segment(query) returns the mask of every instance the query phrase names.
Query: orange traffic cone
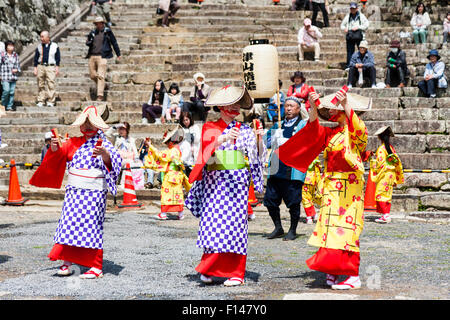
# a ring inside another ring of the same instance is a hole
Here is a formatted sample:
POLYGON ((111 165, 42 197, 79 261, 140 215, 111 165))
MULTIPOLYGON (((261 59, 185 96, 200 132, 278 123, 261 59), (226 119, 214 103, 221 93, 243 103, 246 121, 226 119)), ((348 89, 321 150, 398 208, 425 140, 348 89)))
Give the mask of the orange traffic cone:
POLYGON ((254 188, 252 183, 249 188, 249 190, 248 203, 251 204, 257 203, 259 201, 256 198, 254 188))
POLYGON ((10 169, 9 190, 8 199, 3 203, 6 205, 14 205, 19 206, 24 205, 24 203, 29 200, 22 197, 17 172, 16 164, 14 159, 11 159, 10 164, 10 169))
POLYGON ((376 210, 375 193, 376 186, 374 182, 373 182, 371 178, 371 174, 369 174, 369 176, 366 187, 364 201, 364 209, 367 210, 376 210))
POLYGON ((124 187, 123 200, 122 204, 118 204, 118 208, 129 208, 142 207, 142 203, 138 203, 134 187, 134 184, 129 163, 126 164, 124 187))

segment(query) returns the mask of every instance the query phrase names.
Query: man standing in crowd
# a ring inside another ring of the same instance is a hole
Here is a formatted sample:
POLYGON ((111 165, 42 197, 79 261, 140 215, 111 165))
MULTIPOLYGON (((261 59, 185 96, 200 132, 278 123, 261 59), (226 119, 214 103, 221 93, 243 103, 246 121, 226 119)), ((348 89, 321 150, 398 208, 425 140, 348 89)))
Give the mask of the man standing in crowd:
POLYGON ((55 80, 59 73, 60 57, 60 51, 58 45, 50 40, 49 32, 44 30, 40 35, 41 44, 36 48, 34 58, 34 74, 37 78, 38 89, 37 106, 39 107, 43 107, 47 99, 47 107, 53 107, 56 101, 55 80))
POLYGON ((319 62, 320 56, 320 50, 319 39, 322 38, 322 34, 316 26, 312 26, 312 21, 307 17, 304 21, 304 26, 299 30, 298 37, 299 58, 300 62, 304 60, 304 52, 309 52, 314 51, 314 60, 319 62))
POLYGON ((119 46, 111 29, 105 26, 105 22, 102 17, 97 17, 94 21, 96 28, 89 33, 87 37, 86 45, 90 47, 86 58, 89 58, 89 68, 90 78, 96 83, 97 89, 97 101, 103 101, 104 95, 106 71, 107 67, 107 59, 113 58, 113 47, 118 60, 120 60, 121 55, 119 46))
POLYGON ((365 32, 369 26, 369 22, 367 18, 363 14, 358 11, 358 6, 356 2, 350 2, 350 13, 345 16, 340 26, 341 30, 345 32, 346 36, 347 55, 346 66, 348 69, 350 60, 355 50, 355 45, 359 48, 360 42, 365 39, 365 32))
POLYGON ((324 27, 329 27, 329 22, 327 8, 328 4, 328 0, 308 0, 313 2, 312 3, 313 12, 312 19, 312 24, 317 27, 316 21, 319 10, 322 12, 324 24, 324 27))
MULTIPOLYGON (((296 237, 296 231, 300 215, 300 207, 302 196, 302 187, 306 174, 286 165, 280 161, 277 155, 273 151, 270 157, 266 191, 263 202, 268 210, 275 227, 272 233, 267 236, 268 240, 280 237, 284 235, 284 231, 281 222, 280 209, 281 201, 283 200, 290 213, 291 223, 290 228, 283 240, 294 240, 296 237)), ((287 141, 305 126, 307 122, 301 118, 300 114, 301 108, 301 100, 293 96, 286 98, 285 107, 285 120, 281 121, 281 128, 277 123, 264 135, 264 140, 268 149, 275 150, 287 141)))
POLYGON ((96 0, 92 1, 92 6, 95 6, 96 14, 103 17, 106 21, 108 27, 115 26, 115 24, 111 22, 110 12, 111 10, 112 0, 96 0))
POLYGON ((362 81, 364 77, 369 77, 371 86, 372 88, 376 88, 376 73, 374 56, 368 49, 368 45, 367 41, 361 41, 359 47, 359 51, 354 53, 349 64, 348 88, 350 88, 356 85, 357 80, 359 84, 362 85, 362 81))

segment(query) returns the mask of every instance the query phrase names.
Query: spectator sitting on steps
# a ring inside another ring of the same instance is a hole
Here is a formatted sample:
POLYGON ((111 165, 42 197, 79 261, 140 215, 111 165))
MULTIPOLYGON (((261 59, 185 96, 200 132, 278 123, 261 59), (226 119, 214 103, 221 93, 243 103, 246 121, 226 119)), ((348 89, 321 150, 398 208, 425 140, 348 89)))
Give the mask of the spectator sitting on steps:
POLYGON ((204 104, 206 100, 209 96, 211 92, 211 88, 205 83, 205 77, 201 72, 194 74, 193 78, 195 83, 194 86, 190 92, 190 101, 184 102, 183 111, 188 111, 192 113, 190 114, 198 113, 201 121, 205 122, 207 117, 208 112, 210 109, 210 107, 205 107, 204 104))
POLYGON ((445 65, 443 61, 439 61, 441 57, 436 49, 434 49, 429 51, 429 55, 426 57, 431 61, 425 66, 424 79, 418 83, 419 90, 427 97, 436 98, 436 88, 447 88, 448 84, 445 74, 445 65))
POLYGON ((180 91, 178 84, 174 83, 173 82, 169 88, 167 103, 167 105, 163 107, 166 111, 165 110, 166 121, 170 123, 173 122, 179 123, 181 111, 183 104, 183 99, 182 94, 180 91), (174 120, 170 117, 174 112, 175 114, 175 118, 174 120))
POLYGON ((160 124, 161 123, 166 123, 164 118, 165 112, 164 107, 168 105, 168 96, 163 80, 158 80, 154 83, 154 87, 151 95, 147 103, 144 103, 142 107, 142 124, 154 123, 160 124))
POLYGON ((164 12, 162 20, 162 27, 168 27, 169 23, 169 18, 173 18, 177 11, 179 10, 180 6, 177 2, 177 0, 160 0, 159 3, 159 8, 164 12))
POLYGON ((409 71, 407 67, 406 58, 405 52, 400 49, 400 41, 396 40, 393 40, 390 45, 390 50, 386 58, 387 62, 386 67, 387 67, 386 74, 386 78, 385 82, 387 88, 395 87, 397 83, 400 88, 406 87, 406 79, 409 75, 409 71))
POLYGON ((104 96, 105 82, 107 66, 107 59, 113 58, 113 47, 119 61, 121 57, 120 49, 113 33, 109 27, 105 27, 105 21, 100 17, 96 17, 94 21, 95 29, 88 34, 86 44, 89 48, 88 53, 86 58, 89 58, 89 68, 90 78, 96 83, 97 89, 97 101, 103 101, 104 96))
POLYGON ((353 54, 349 64, 348 87, 350 88, 356 85, 356 81, 360 85, 362 85, 364 76, 368 76, 370 80, 371 87, 376 89, 376 72, 375 65, 374 56, 368 49, 368 45, 367 41, 361 41, 359 47, 359 51, 353 54))
POLYGON ((322 38, 322 34, 316 26, 312 26, 312 21, 307 17, 304 21, 304 26, 299 30, 298 37, 299 62, 304 60, 304 52, 309 52, 314 51, 314 61, 319 61, 320 57, 320 50, 319 39, 322 38))
POLYGON ((413 29, 413 35, 415 44, 423 43, 427 43, 427 29, 430 24, 431 26, 431 21, 427 12, 425 6, 423 2, 419 2, 416 7, 416 10, 410 22, 413 29))

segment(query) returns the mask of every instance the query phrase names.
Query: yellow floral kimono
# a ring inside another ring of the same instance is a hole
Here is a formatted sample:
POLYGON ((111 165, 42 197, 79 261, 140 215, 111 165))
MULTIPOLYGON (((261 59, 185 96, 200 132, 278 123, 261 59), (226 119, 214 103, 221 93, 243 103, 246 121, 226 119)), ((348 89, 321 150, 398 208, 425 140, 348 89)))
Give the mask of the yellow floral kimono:
MULTIPOLYGON (((389 156, 384 143, 376 150, 376 159, 372 159, 370 162, 370 173, 372 181, 376 184, 375 197, 375 201, 384 203, 389 206, 392 196, 394 186, 404 183, 403 167, 401 162, 393 147, 391 147, 393 154, 389 156)), ((379 203, 376 209, 380 209, 379 203)), ((384 214, 388 212, 380 212, 384 214)))
POLYGON ((352 110, 350 116, 346 118, 346 123, 344 127, 330 128, 321 126, 318 119, 310 122, 287 142, 279 148, 277 152, 282 162, 299 170, 305 172, 312 161, 323 151, 324 161, 323 184, 323 192, 319 217, 312 235, 308 241, 309 245, 320 247, 318 251, 310 258, 306 262, 310 269, 319 271, 334 275, 342 275, 357 276, 359 272, 360 257, 359 252, 359 240, 364 224, 364 201, 363 197, 364 175, 363 156, 367 143, 368 133, 364 123, 352 110))
POLYGON ((177 146, 161 151, 158 150, 150 144, 148 154, 144 159, 144 167, 164 173, 163 181, 161 187, 161 212, 183 212, 184 202, 183 185, 188 192, 191 186, 188 181, 186 176, 183 171, 184 167, 181 158, 181 152, 177 146))
POLYGON ((348 251, 359 252, 359 239, 364 223, 364 201, 363 197, 364 179, 364 168, 361 154, 365 151, 368 135, 364 122, 352 111, 352 116, 344 128, 336 133, 330 132, 328 143, 324 151, 323 193, 319 218, 314 231, 308 242, 311 245, 321 247, 348 251))
POLYGON ((321 168, 320 161, 317 157, 311 164, 308 168, 302 189, 302 204, 308 217, 314 216, 315 214, 314 204, 320 205, 321 199, 321 193, 323 188, 321 176, 321 168))

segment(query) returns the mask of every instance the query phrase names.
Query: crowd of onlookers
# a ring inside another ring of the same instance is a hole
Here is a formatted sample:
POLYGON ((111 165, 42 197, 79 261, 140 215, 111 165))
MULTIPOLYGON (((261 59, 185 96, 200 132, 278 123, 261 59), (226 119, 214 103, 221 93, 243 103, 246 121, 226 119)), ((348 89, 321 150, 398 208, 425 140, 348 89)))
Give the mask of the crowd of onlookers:
MULTIPOLYGON (((347 84, 349 88, 357 85, 362 87, 367 86, 372 88, 387 87, 405 87, 410 76, 406 60, 406 54, 401 48, 400 40, 393 39, 390 44, 390 48, 387 54, 385 67, 386 71, 384 83, 376 84, 376 65, 373 53, 369 49, 369 44, 366 39, 366 35, 370 22, 360 10, 356 2, 350 2, 349 11, 340 23, 340 28, 345 34, 347 56, 345 68, 348 72, 347 84)), ((309 1, 313 4, 313 19, 306 18, 298 34, 298 42, 299 60, 304 61, 304 52, 314 51, 314 61, 320 61, 320 40, 323 36, 316 24, 317 12, 320 4, 320 9, 325 8, 323 12, 324 27, 329 25, 326 13, 327 1, 318 1, 312 0, 300 1, 294 0, 292 7, 295 10, 309 1)), ((436 97, 436 88, 447 88, 447 80, 445 76, 445 64, 440 59, 439 52, 435 49, 429 51, 427 58, 431 61, 427 64, 423 79, 417 84, 421 92, 425 97, 436 97)), ((412 34, 415 44, 427 43, 428 28, 432 23, 423 3, 419 2, 411 19, 412 34)), ((450 13, 448 13, 443 23, 443 45, 447 44, 450 27, 450 13)))
MULTIPOLYGON (((410 76, 407 65, 405 52, 401 48, 401 41, 392 39, 387 55, 385 68, 386 74, 384 83, 376 83, 376 67, 373 53, 369 49, 369 44, 366 37, 370 23, 364 14, 360 11, 356 2, 350 2, 349 11, 342 20, 340 28, 345 34, 347 56, 345 68, 348 72, 347 86, 351 87, 355 86, 380 87, 405 87, 410 76)), ((198 73, 193 76, 195 84, 190 92, 189 99, 184 101, 178 83, 172 83, 166 90, 166 84, 161 80, 156 81, 148 102, 142 105, 142 124, 153 123, 179 122, 182 111, 197 114, 200 120, 205 121, 208 109, 203 105, 211 89, 205 82, 205 75, 198 73)), ((94 81, 96 87, 94 100, 103 101, 104 99, 106 73, 108 60, 116 53, 117 59, 121 58, 120 49, 111 27, 115 25, 110 16, 112 0, 93 0, 92 5, 92 14, 98 15, 94 21, 95 28, 88 34, 86 44, 88 48, 87 54, 90 78, 94 81)), ((42 31, 40 35, 41 42, 35 50, 34 61, 34 74, 37 79, 37 107, 54 106, 56 102, 55 86, 62 55, 56 42, 51 41, 48 31, 42 31)), ((303 26, 298 33, 298 50, 299 60, 304 61, 306 52, 314 52, 314 61, 320 61, 321 57, 320 41, 323 37, 317 22, 318 13, 322 13, 323 27, 329 27, 328 13, 329 5, 327 0, 293 0, 291 10, 308 9, 313 10, 312 19, 304 19, 303 26)), ((21 71, 19 57, 15 50, 13 41, 0 42, 0 74, 2 85, 1 103, 8 112, 14 110, 14 96, 17 80, 21 71)), ((446 88, 445 66, 437 50, 431 50, 428 56, 429 60, 423 78, 418 84, 419 89, 426 97, 436 97, 436 88, 446 88)), ((426 43, 431 21, 425 5, 419 2, 411 19, 412 33, 414 44, 426 43)), ((180 7, 176 0, 159 0, 158 13, 162 15, 162 26, 167 26, 180 7)), ((450 27, 450 13, 448 13, 443 24, 443 39, 445 45, 449 39, 450 27)), ((273 118, 273 114, 268 112, 269 119, 273 118)))

